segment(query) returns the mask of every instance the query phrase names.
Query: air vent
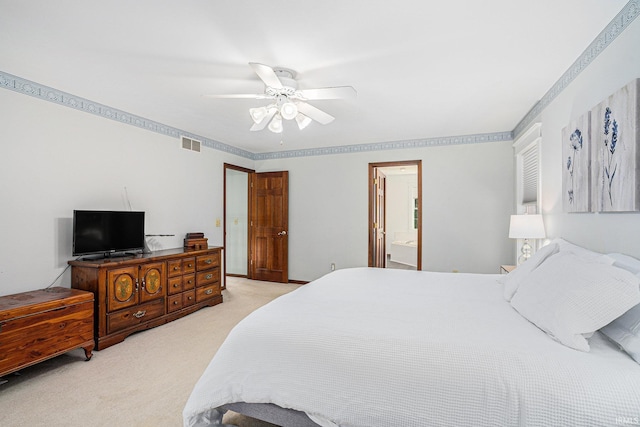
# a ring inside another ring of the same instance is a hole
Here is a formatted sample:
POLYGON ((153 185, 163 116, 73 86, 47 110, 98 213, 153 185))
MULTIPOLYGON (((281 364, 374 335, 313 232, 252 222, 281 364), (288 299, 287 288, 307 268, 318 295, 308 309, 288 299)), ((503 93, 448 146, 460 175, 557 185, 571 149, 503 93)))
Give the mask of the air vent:
POLYGON ((200 152, 201 143, 202 142, 185 136, 181 136, 181 140, 182 148, 198 152, 200 152))

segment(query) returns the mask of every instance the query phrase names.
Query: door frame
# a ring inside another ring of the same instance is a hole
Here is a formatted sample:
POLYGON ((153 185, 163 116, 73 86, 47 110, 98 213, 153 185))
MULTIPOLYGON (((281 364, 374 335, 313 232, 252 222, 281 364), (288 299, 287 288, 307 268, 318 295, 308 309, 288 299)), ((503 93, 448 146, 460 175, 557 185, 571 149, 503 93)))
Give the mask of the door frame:
MULTIPOLYGON (((227 211, 227 178, 226 173, 228 169, 244 172, 248 174, 255 173, 255 170, 246 168, 228 163, 224 163, 223 166, 223 249, 225 250, 223 258, 223 264, 224 272, 222 280, 222 289, 226 289, 227 263, 226 249, 227 245, 226 239, 227 211)), ((249 180, 248 178, 247 193, 246 193, 248 204, 248 210, 250 213, 251 205, 250 207, 251 200, 250 195, 249 180)), ((249 226, 247 223, 247 249, 250 245, 249 236, 249 226)), ((249 270, 249 256, 247 256, 247 273, 249 270)), ((239 275, 233 274, 230 276, 247 277, 246 275, 239 275)))
POLYGON ((374 258, 375 256, 375 234, 374 230, 375 204, 376 194, 374 194, 375 188, 374 182, 377 168, 391 167, 396 166, 417 166, 417 188, 418 208, 417 241, 417 270, 422 270, 422 160, 407 160, 405 161, 375 162, 369 163, 368 172, 368 259, 368 266, 372 268, 375 264, 374 258))

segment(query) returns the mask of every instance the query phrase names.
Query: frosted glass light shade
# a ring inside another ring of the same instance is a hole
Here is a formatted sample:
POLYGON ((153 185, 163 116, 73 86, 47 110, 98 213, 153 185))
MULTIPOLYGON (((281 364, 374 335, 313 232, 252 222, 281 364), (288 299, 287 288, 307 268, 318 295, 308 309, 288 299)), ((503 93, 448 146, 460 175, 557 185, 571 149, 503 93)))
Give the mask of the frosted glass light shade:
POLYGON ((299 112, 295 118, 299 128, 301 130, 307 127, 312 121, 312 119, 305 115, 299 112))
POLYGON ((530 214, 528 215, 511 215, 510 219, 509 238, 519 238, 528 239, 545 238, 545 230, 542 215, 536 214, 530 214))
POLYGON ((269 130, 275 133, 280 133, 283 131, 282 118, 280 114, 276 114, 272 120, 271 121, 268 127, 269 130))
POLYGON ((249 111, 252 118, 255 123, 257 124, 261 123, 264 118, 266 117, 267 113, 267 108, 265 107, 260 107, 256 108, 250 108, 249 111))
POLYGON ((290 120, 294 119, 297 116, 298 112, 298 108, 295 103, 291 102, 287 102, 281 105, 280 113, 283 119, 290 120))

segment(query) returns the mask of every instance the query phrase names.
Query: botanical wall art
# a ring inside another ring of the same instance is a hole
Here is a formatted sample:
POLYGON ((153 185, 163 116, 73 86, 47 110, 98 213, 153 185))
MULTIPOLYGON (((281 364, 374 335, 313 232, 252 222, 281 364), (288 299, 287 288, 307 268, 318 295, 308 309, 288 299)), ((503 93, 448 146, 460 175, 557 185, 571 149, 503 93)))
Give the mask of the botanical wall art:
POLYGON ((637 161, 639 137, 639 116, 640 112, 638 92, 640 79, 636 79, 604 100, 591 111, 592 151, 592 210, 598 212, 613 212, 636 211, 640 210, 640 162, 637 161))
POLYGON ((565 212, 621 212, 640 211, 640 123, 640 79, 635 79, 600 103, 590 111, 572 122, 562 130, 563 176, 562 184, 563 198, 563 208, 565 212))
POLYGON ((590 182, 591 178, 590 165, 590 113, 586 113, 578 119, 570 123, 568 127, 564 128, 562 132, 562 141, 564 165, 563 172, 563 206, 565 212, 589 212, 591 207, 590 194, 590 182))

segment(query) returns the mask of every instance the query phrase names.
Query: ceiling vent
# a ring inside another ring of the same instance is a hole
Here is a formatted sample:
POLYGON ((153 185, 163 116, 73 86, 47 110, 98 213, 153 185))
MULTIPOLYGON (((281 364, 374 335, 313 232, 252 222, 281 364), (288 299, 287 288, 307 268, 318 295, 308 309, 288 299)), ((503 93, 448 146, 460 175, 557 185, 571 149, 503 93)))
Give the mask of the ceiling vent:
POLYGON ((202 142, 185 136, 181 136, 181 138, 182 148, 198 152, 200 152, 201 143, 202 142))

